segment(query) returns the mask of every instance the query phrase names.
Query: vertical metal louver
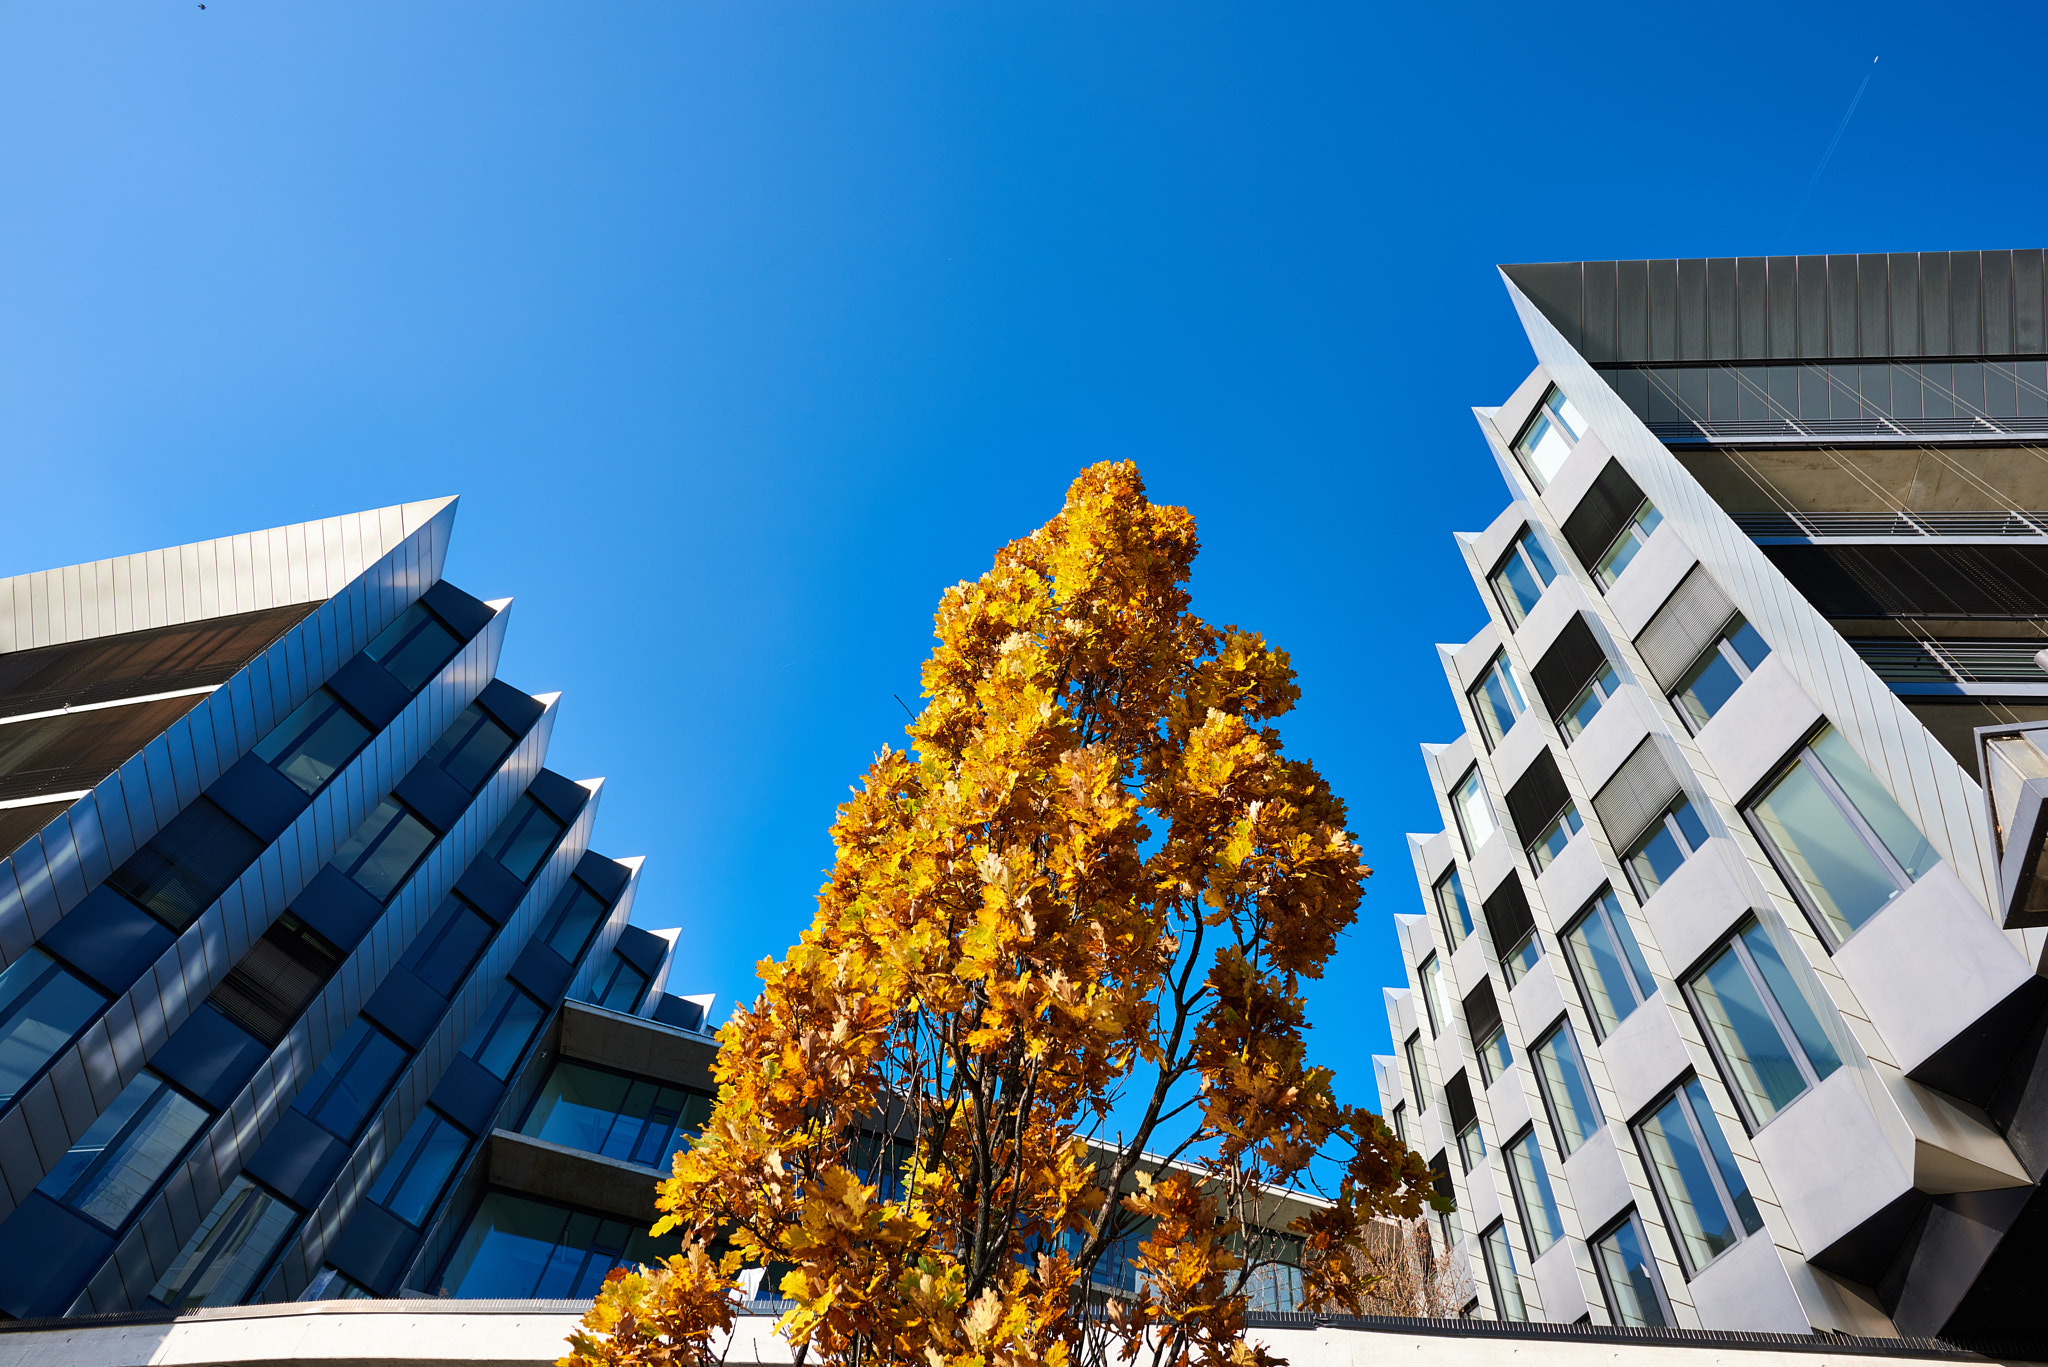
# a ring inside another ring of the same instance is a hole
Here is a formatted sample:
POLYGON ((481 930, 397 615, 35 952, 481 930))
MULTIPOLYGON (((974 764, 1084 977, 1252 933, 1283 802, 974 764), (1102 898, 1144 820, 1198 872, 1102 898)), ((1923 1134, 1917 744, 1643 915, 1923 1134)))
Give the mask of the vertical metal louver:
POLYGON ((1735 614, 1736 608, 1703 567, 1696 564, 1662 605, 1634 642, 1660 687, 1671 689, 1735 614))
POLYGON ((1591 801, 1613 848, 1625 852, 1649 824, 1663 813, 1683 787, 1652 738, 1644 739, 1591 801))

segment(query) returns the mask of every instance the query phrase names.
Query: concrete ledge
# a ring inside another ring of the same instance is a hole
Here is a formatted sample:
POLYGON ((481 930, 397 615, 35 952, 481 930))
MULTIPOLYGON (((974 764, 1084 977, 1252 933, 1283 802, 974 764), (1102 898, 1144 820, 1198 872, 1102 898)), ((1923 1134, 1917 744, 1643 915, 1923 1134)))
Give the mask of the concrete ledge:
POLYGON ((609 1213, 650 1226, 656 1218, 655 1188, 663 1173, 497 1128, 488 1139, 488 1178, 491 1186, 560 1203, 609 1213))

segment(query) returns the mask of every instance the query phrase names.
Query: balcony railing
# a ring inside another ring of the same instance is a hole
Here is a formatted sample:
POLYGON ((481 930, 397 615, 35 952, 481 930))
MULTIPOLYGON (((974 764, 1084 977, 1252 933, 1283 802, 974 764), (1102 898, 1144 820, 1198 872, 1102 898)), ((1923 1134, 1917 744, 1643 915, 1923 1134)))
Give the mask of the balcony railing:
POLYGON ((1854 440, 1909 443, 1926 437, 1984 439, 2048 436, 2048 417, 2001 417, 1963 416, 1930 418, 1726 419, 1655 420, 1646 424, 1654 435, 1666 442, 1854 440))
POLYGON ((1897 638, 1851 639, 1851 646, 1878 677, 1888 683, 1912 685, 1989 684, 2048 685, 2048 675, 2035 660, 2035 652, 2048 647, 2048 640, 2020 641, 1921 641, 1897 638))
POLYGON ((1885 511, 1771 511, 1730 513, 1733 522, 1752 538, 1944 538, 2048 537, 2048 512, 2028 513, 1988 510, 1984 511, 1903 512, 1885 511))

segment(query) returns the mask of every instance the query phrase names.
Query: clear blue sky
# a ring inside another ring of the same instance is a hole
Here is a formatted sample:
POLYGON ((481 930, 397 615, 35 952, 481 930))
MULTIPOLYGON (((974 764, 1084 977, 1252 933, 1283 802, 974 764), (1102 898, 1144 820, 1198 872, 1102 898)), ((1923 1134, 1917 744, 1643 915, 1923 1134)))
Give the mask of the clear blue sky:
POLYGON ((1504 6, 1049 3, 405 4, 160 0, 0 9, 0 575, 446 493, 463 495, 449 577, 478 595, 517 597, 503 674, 525 689, 566 691, 553 766, 610 779, 597 841, 605 853, 649 855, 638 920, 689 928, 673 988, 751 996, 753 963, 794 939, 829 862, 829 815, 875 749, 900 739, 938 593, 1053 512, 1077 467, 1124 456, 1202 525, 1198 609, 1260 629, 1293 652, 1306 694, 1287 739, 1333 777, 1379 877, 1331 978, 1315 990, 1316 1052, 1372 1103, 1368 1053, 1388 1048, 1379 988, 1399 973, 1389 916, 1419 909, 1402 833, 1437 825, 1415 747, 1457 729, 1431 642, 1466 639, 1484 620, 1450 537, 1488 522, 1506 497, 1465 410, 1502 400, 1531 363, 1492 266, 1499 261, 2043 245, 2041 6, 1504 6), (1792 211, 1875 54, 1884 60, 1801 218, 1792 211))

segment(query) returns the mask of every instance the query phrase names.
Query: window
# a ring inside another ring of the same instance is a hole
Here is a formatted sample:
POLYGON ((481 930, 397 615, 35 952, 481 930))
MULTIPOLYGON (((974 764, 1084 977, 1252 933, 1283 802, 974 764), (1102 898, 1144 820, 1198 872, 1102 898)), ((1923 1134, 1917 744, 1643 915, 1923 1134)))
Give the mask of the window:
POLYGON ((1483 1081, 1489 1086, 1506 1072, 1513 1062, 1512 1052, 1506 1039, 1503 1026, 1496 1022, 1475 1045, 1483 1081))
POLYGON ((448 1262, 440 1282, 452 1297, 467 1299, 587 1299, 595 1295, 608 1272, 616 1266, 655 1263, 680 1250, 681 1234, 652 1238, 635 1222, 605 1218, 498 1191, 487 1194, 448 1262))
POLYGON ((107 882, 172 929, 181 931, 240 877, 263 850, 263 842, 211 801, 202 796, 166 826, 110 876, 107 882))
POLYGON ((566 827, 529 795, 522 794, 509 815, 492 836, 485 851, 522 882, 529 881, 566 827))
POLYGON ((1484 736, 1489 751, 1499 743, 1527 709, 1527 703, 1504 652, 1497 652, 1480 679, 1468 692, 1468 702, 1484 736))
POLYGON ((415 603, 372 642, 365 653, 381 665, 409 692, 416 692, 446 664, 461 646, 461 640, 422 603, 415 603))
POLYGON ((209 1118, 208 1112, 176 1091, 155 1074, 145 1071, 129 1084, 59 1160, 37 1189, 49 1198, 74 1209, 109 1230, 118 1232, 129 1216, 139 1207, 209 1118))
POLYGON ((1476 764, 1461 779, 1453 792, 1452 806, 1468 856, 1493 833, 1497 825, 1476 764))
POLYGON ((1642 548, 1661 521, 1661 514, 1646 499, 1637 509, 1593 567, 1593 575, 1603 590, 1611 588, 1642 548))
POLYGON ((1594 1257, 1613 1323, 1618 1327, 1641 1328, 1673 1327, 1673 1323, 1640 1221, 1632 1210, 1621 1223, 1593 1242, 1594 1257))
POLYGON ((469 1135, 430 1107, 419 1114, 369 1189, 367 1197, 409 1224, 419 1227, 439 1199, 468 1147, 469 1135))
POLYGON ((607 968, 593 984, 585 1000, 604 1009, 630 1014, 636 1009, 649 983, 649 976, 614 951, 607 968))
POLYGON ((1561 1155, 1569 1157, 1598 1129, 1602 1118, 1594 1092, 1567 1022, 1562 1022, 1532 1049, 1534 1068, 1561 1155))
POLYGON ((424 936, 410 966, 411 971, 428 988, 444 998, 450 998, 481 956, 495 933, 492 924, 459 896, 451 896, 424 936))
POLYGON ((292 1104, 294 1108, 345 1142, 354 1139, 409 1055, 409 1051, 360 1016, 331 1050, 292 1104))
POLYGON ((254 747, 256 755, 309 795, 314 794, 369 741, 373 731, 329 690, 320 688, 254 747))
POLYGON ((1748 810, 1749 819, 1785 879, 1824 934, 1837 944, 1848 938, 1873 915, 1940 862, 1940 856, 1833 727, 1825 729, 1793 759, 1748 810))
POLYGON ((1483 1162, 1486 1152, 1485 1144, 1479 1121, 1475 1115, 1458 1131, 1457 1140, 1463 1172, 1468 1174, 1483 1162))
POLYGON ((1405 1046, 1406 1057, 1418 1112, 1425 1112, 1431 1109, 1431 1094, 1428 1087, 1430 1077, 1425 1060, 1422 1055, 1421 1036, 1419 1031, 1409 1037, 1405 1046))
POLYGON ((236 1177, 151 1294, 174 1311, 239 1304, 245 1298, 296 1222, 298 1214, 292 1207, 242 1177, 236 1177))
POLYGON ((1543 591, 1557 575, 1546 553, 1530 531, 1525 529, 1489 578, 1508 626, 1511 630, 1520 626, 1536 605, 1543 591))
POLYGON ((106 1006, 106 998, 62 967, 41 950, 30 947, 0 974, 0 1106, 9 1102, 106 1006))
POLYGON ((1695 1077, 1677 1088, 1656 1111, 1636 1127, 1637 1139, 1689 1276, 1696 1273, 1746 1235, 1761 1232, 1764 1223, 1700 1083, 1695 1077))
POLYGON ((1487 1232, 1482 1241, 1482 1252, 1497 1317, 1504 1321, 1524 1322, 1528 1316, 1511 1247, 1504 1222, 1498 1221, 1487 1232))
POLYGON ((1568 745, 1580 735, 1606 702, 1613 697, 1619 686, 1618 678, 1611 664, 1602 666, 1595 678, 1586 685, 1559 720, 1559 727, 1568 745))
POLYGON ((1503 956, 1502 963, 1510 988, 1518 984, 1540 960, 1543 952, 1540 933, 1532 926, 1503 956))
POLYGON ((1432 953, 1423 963, 1418 972, 1432 1040, 1440 1035, 1441 1021, 1445 1018, 1441 1004, 1441 964, 1436 955, 1432 953))
POLYGON ((556 1063, 519 1132, 559 1145, 650 1168, 668 1170, 674 1156, 708 1121, 713 1101, 708 1095, 645 1079, 629 1077, 568 1061, 556 1063))
POLYGON ((256 941, 207 1000, 265 1044, 275 1045, 339 967, 343 958, 338 949, 288 910, 256 941))
POLYGON ((1695 734, 1716 714, 1737 689, 1770 654, 1768 646, 1754 628, 1738 615, 1725 626, 1719 636, 1682 676, 1670 695, 1672 704, 1695 734))
POLYGON ((1566 957, 1597 1037, 1603 1039, 1641 1003, 1655 994, 1655 984, 1626 915, 1613 891, 1604 888, 1565 932, 1566 957))
POLYGON ((546 1013, 546 1008, 537 1000, 509 984, 504 996, 472 1031, 460 1051, 500 1079, 507 1079, 533 1037, 546 1013))
POLYGON ((335 855, 330 863, 381 902, 388 901, 399 886, 409 877, 437 838, 436 833, 394 797, 386 797, 335 855))
POLYGON ((515 745, 517 739, 478 704, 472 703, 440 738, 425 757, 425 764, 439 768, 467 792, 475 793, 515 745))
POLYGON ((581 882, 571 879, 562 902, 539 938, 568 962, 575 962, 611 909, 581 882))
POLYGON ((1474 933, 1473 918, 1457 872, 1454 867, 1435 883, 1436 902, 1443 924, 1448 946, 1454 950, 1474 933))
POLYGON ((1523 1225, 1532 1259, 1539 1257, 1563 1235, 1563 1225, 1543 1160, 1537 1136, 1532 1128, 1508 1145, 1506 1151, 1517 1209, 1523 1225))
POLYGON ((1702 848, 1708 838, 1705 826, 1686 798, 1681 797, 1642 833, 1623 861, 1639 902, 1646 902, 1691 854, 1702 848))
POLYGON ((1537 837, 1528 850, 1534 870, 1540 874, 1558 856, 1581 827, 1582 821, 1574 805, 1568 804, 1537 837))
POLYGON ((1759 1127, 1839 1066, 1840 1060, 1813 1007, 1760 924, 1752 919, 1717 955, 1686 982, 1686 991, 1733 1092, 1752 1127, 1759 1127))
POLYGON ((1407 1131, 1406 1106, 1405 1101, 1395 1104, 1392 1114, 1396 1137, 1405 1146, 1409 1141, 1407 1131))
POLYGON ((1528 476, 1539 491, 1547 487, 1586 430, 1586 424, 1576 408, 1559 388, 1552 385, 1514 447, 1528 476))

